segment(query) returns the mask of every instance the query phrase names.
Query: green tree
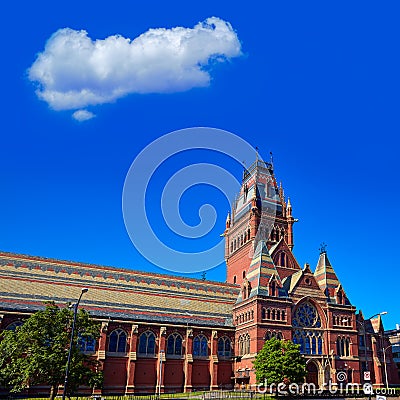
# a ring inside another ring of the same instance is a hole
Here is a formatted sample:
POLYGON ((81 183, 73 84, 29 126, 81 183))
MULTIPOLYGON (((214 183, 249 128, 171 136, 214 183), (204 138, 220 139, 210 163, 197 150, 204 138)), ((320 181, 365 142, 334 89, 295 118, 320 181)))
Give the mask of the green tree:
POLYGON ((262 383, 267 382, 268 386, 273 383, 277 385, 282 382, 289 383, 302 383, 306 374, 305 361, 299 350, 299 346, 290 341, 280 340, 273 337, 272 339, 266 341, 263 347, 257 355, 253 363, 256 371, 256 376, 257 382, 262 383))
MULTIPOLYGON (((70 341, 73 316, 73 310, 67 307, 61 309, 54 303, 46 303, 46 308, 31 315, 24 323, 13 331, 3 330, 0 339, 0 368, 2 382, 13 392, 19 392, 31 385, 46 384, 51 386, 50 398, 54 399, 57 394, 58 386, 64 383, 65 372, 70 341)), ((102 372, 98 371, 98 361, 81 351, 82 343, 99 339, 100 333, 100 325, 93 321, 85 310, 79 309, 77 316, 68 383, 68 396, 75 392, 79 385, 87 385, 91 387, 99 387, 102 383, 102 372)))

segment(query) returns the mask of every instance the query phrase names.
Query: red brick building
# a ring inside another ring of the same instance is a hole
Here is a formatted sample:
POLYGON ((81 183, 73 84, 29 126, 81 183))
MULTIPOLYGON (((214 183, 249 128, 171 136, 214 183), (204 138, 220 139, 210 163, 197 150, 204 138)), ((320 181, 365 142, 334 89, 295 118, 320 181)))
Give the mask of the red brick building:
MULTIPOLYGON (((362 370, 371 370, 371 381, 380 386, 386 381, 383 352, 389 343, 384 336, 380 316, 366 321, 351 303, 334 270, 323 246, 314 273, 307 263, 302 269, 292 253, 294 244, 292 206, 276 183, 271 164, 258 160, 244 173, 241 191, 226 221, 225 240, 225 253, 227 268, 227 283, 214 282, 135 271, 0 252, 0 329, 14 329, 31 313, 43 307, 43 302, 53 300, 60 304, 76 300, 82 288, 89 288, 81 303, 101 324, 101 338, 95 346, 89 346, 85 349, 100 361, 104 372, 103 394, 114 394, 154 392, 158 388, 165 392, 174 392, 238 387, 256 384, 252 361, 267 339, 272 336, 297 342, 307 361, 307 381, 322 385, 330 381, 335 382, 337 371, 345 371, 348 382, 363 382, 362 370)), ((386 367, 389 383, 399 383, 390 350, 385 352, 386 367)), ((30 388, 33 393, 46 393, 48 388, 30 388)))

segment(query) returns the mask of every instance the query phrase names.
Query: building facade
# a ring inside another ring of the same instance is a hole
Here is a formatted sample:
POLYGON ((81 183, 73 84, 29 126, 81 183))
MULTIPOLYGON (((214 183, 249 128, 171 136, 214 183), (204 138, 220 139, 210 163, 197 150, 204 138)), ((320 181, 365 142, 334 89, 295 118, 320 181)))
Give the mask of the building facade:
POLYGON ((397 369, 397 374, 399 381, 400 379, 400 324, 396 324, 396 329, 385 331, 385 336, 386 336, 390 343, 393 358, 393 362, 395 365, 397 369))
MULTIPOLYGON (((227 218, 225 233, 226 283, 177 277, 0 252, 0 330, 15 329, 32 313, 42 308, 45 301, 54 301, 61 305, 75 301, 82 288, 89 288, 81 303, 101 325, 101 336, 98 342, 84 349, 100 361, 104 374, 104 387, 95 389, 95 393, 114 394, 208 390, 255 387, 254 358, 266 340, 273 336, 298 343, 307 363, 307 380, 319 386, 336 381, 339 370, 347 382, 364 383, 364 371, 370 371, 371 383, 384 386, 386 377, 392 385, 399 382, 388 339, 384 334, 381 318, 365 319, 350 301, 328 258, 326 250, 322 245, 315 271, 307 264, 301 267, 293 254, 294 241, 292 205, 276 182, 272 164, 257 159, 253 165, 244 171, 241 190, 227 218)), ((47 394, 48 387, 29 388, 31 394, 47 394)))

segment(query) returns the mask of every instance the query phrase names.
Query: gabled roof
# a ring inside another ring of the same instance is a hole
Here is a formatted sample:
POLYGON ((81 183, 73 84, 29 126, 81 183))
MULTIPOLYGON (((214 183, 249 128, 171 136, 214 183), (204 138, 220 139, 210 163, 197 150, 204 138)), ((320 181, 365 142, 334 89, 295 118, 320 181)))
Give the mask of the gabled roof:
MULTIPOLYGON (((261 240, 258 244, 247 272, 246 277, 251 287, 251 291, 249 297, 258 296, 256 295, 267 296, 271 295, 269 291, 270 283, 274 279, 278 296, 285 297, 287 296, 286 292, 282 289, 282 283, 269 252, 265 241, 261 240)), ((240 293, 238 301, 242 300, 240 293)))
POLYGON ((283 285, 286 291, 290 294, 293 290, 298 282, 302 276, 303 275, 303 271, 301 269, 293 274, 283 279, 283 285))
POLYGON ((283 279, 288 276, 301 269, 301 268, 293 253, 287 244, 283 237, 270 248, 269 252, 273 260, 277 254, 282 251, 287 255, 287 261, 285 266, 276 265, 277 271, 281 279, 283 279))

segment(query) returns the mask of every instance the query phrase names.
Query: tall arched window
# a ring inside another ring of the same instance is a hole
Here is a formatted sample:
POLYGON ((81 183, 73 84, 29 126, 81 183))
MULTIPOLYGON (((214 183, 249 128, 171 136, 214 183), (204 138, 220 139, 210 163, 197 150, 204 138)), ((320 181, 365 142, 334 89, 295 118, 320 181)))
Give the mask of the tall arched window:
POLYGON ((280 266, 281 266, 285 267, 286 265, 286 254, 283 252, 281 252, 280 257, 280 266))
POLYGON ((322 346, 323 336, 323 332, 321 328, 321 319, 315 307, 309 302, 303 302, 296 310, 294 314, 293 322, 292 322, 294 330, 293 338, 293 342, 300 345, 300 352, 303 354, 322 354, 323 350, 322 346))
POLYGON ((248 333, 245 335, 244 346, 244 354, 250 354, 250 335, 248 333))
POLYGON ((276 296, 276 285, 275 280, 272 280, 271 285, 271 296, 276 296))
POLYGON ((124 353, 126 352, 127 335, 125 331, 119 328, 113 331, 112 331, 109 337, 109 343, 108 350, 109 352, 124 353))
POLYGON ((193 356, 198 356, 203 357, 208 356, 208 343, 207 339, 203 334, 199 334, 194 338, 193 343, 193 356))
POLYGON ((264 308, 262 308, 262 319, 266 319, 266 309, 264 308))
POLYGON ((167 343, 167 350, 166 354, 169 355, 181 356, 182 354, 182 344, 183 340, 181 335, 178 333, 173 333, 168 336, 167 343))
POLYGON ((218 338, 218 356, 221 357, 230 357, 231 355, 231 342, 229 338, 225 336, 218 338))
POLYGON ((138 354, 145 355, 154 355, 155 353, 155 335, 152 331, 148 330, 144 332, 139 336, 139 343, 138 354))

